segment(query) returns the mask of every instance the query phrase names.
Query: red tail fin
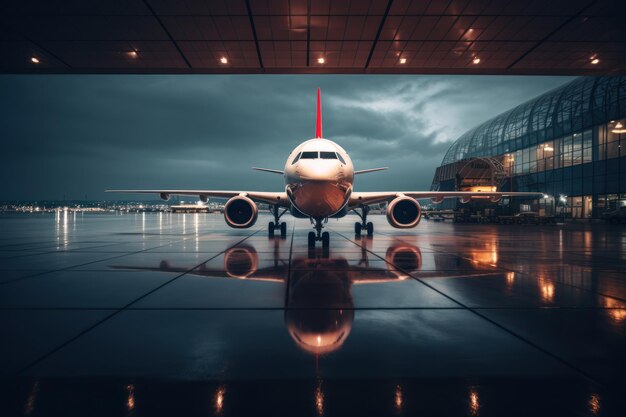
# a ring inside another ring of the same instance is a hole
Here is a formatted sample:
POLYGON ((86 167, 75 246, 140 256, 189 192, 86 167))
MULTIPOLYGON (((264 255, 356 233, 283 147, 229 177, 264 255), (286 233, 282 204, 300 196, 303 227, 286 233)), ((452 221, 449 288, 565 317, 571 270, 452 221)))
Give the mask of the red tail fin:
POLYGON ((321 98, 321 94, 320 89, 318 86, 317 95, 317 104, 316 125, 316 138, 322 138, 322 119, 321 98))

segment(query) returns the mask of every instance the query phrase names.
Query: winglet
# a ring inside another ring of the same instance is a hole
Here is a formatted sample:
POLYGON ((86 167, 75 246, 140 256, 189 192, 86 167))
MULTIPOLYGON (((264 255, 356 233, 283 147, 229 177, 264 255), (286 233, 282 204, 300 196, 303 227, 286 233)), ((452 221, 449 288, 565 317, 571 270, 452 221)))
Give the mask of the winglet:
POLYGON ((316 124, 316 138, 322 138, 322 119, 321 98, 321 92, 319 87, 318 86, 317 93, 317 103, 316 124))

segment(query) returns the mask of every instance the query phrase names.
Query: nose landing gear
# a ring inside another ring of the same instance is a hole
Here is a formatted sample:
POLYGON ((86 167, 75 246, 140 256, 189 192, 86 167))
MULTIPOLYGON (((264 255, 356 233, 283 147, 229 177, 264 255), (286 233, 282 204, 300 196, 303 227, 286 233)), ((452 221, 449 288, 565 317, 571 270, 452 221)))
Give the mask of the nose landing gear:
MULTIPOLYGON (((322 241, 322 248, 329 248, 329 241, 330 237, 328 232, 323 232, 322 234, 323 223, 327 223, 328 219, 315 219, 315 228, 316 232, 311 231, 308 235, 308 247, 310 248, 315 247, 315 241, 322 241)), ((311 219, 312 224, 314 219, 311 219)))
POLYGON ((279 222, 281 217, 286 213, 288 209, 284 209, 281 214, 279 211, 279 207, 275 205, 270 207, 270 211, 274 217, 274 222, 269 222, 268 227, 268 234, 269 238, 273 238, 276 230, 280 230, 280 237, 284 239, 287 233, 287 226, 285 222, 279 222))
POLYGON ((367 215, 369 211, 369 206, 360 206, 361 212, 360 214, 357 210, 358 209, 354 209, 355 213, 361 218, 361 222, 355 222, 355 236, 359 237, 364 229, 367 233, 367 236, 373 236, 374 230, 374 226, 372 222, 367 222, 367 215))

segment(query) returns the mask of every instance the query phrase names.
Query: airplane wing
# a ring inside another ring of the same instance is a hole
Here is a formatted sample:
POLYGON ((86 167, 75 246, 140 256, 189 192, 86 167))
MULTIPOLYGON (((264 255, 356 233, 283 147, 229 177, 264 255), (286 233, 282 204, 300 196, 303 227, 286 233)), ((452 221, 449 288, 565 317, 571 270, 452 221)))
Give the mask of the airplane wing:
POLYGON ((391 191, 389 192, 353 192, 350 197, 349 206, 354 207, 379 203, 390 201, 397 197, 404 196, 416 199, 424 199, 429 198, 435 203, 439 203, 445 198, 459 198, 463 199, 480 198, 485 198, 498 199, 504 197, 516 197, 541 198, 545 195, 543 193, 527 192, 474 192, 452 191, 391 191))
POLYGON ((104 192, 113 193, 153 194, 161 196, 159 197, 166 200, 172 195, 194 196, 200 199, 212 198, 231 198, 237 196, 246 196, 254 201, 276 205, 285 207, 289 207, 290 205, 286 192, 270 192, 248 191, 233 191, 211 190, 156 190, 124 189, 122 190, 107 190, 104 192))

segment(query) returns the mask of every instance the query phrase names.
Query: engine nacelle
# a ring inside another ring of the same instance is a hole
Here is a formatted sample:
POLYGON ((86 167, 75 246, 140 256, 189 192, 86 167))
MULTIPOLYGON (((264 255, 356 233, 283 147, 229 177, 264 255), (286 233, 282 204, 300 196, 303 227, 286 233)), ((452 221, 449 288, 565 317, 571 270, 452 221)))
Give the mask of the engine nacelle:
POLYGON ((248 228, 254 225, 258 217, 258 209, 255 203, 250 198, 243 196, 237 196, 228 200, 224 208, 224 215, 226 223, 231 227, 236 228, 248 228))
POLYGON ((493 196, 489 197, 489 201, 492 203, 498 203, 502 198, 502 196, 500 195, 498 196, 493 196))
POLYGON ((201 202, 206 203, 208 202, 208 197, 205 195, 201 195, 203 194, 199 195, 199 198, 201 202))
POLYGON ((401 196, 396 198, 388 204, 386 214, 388 222, 395 228, 411 228, 416 226, 421 220, 421 206, 415 199, 404 196, 401 196))
POLYGON ((464 197, 459 197, 459 202, 463 204, 465 204, 469 203, 472 199, 472 197, 470 196, 462 196, 464 197))
POLYGON ((160 193, 160 198, 166 201, 169 200, 170 196, 168 193, 160 193))
POLYGON ((439 204, 443 202, 444 198, 443 196, 439 196, 435 197, 431 197, 431 200, 433 204, 439 204))

